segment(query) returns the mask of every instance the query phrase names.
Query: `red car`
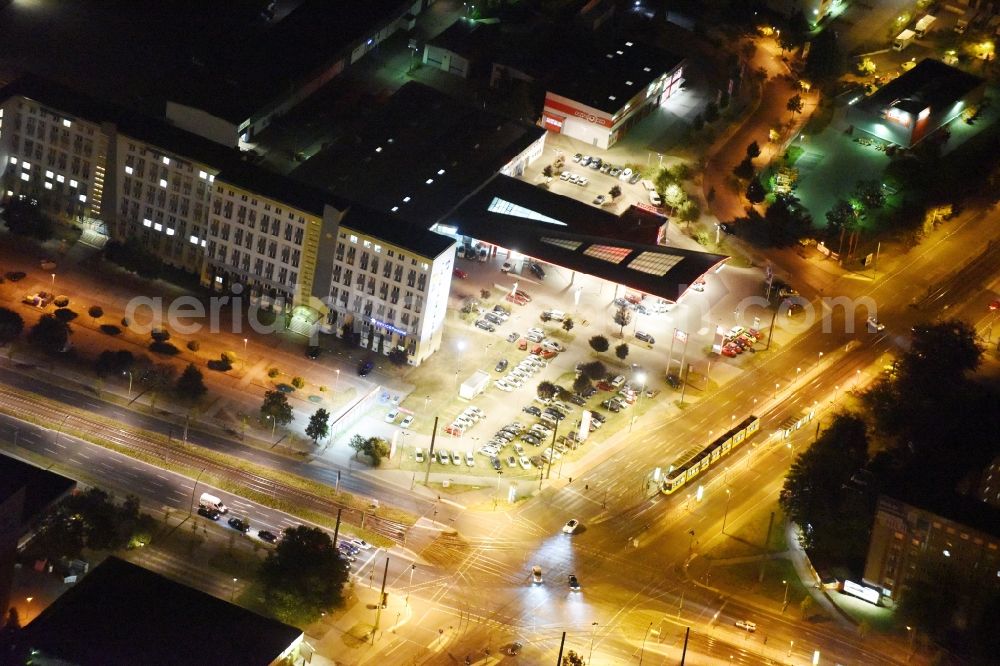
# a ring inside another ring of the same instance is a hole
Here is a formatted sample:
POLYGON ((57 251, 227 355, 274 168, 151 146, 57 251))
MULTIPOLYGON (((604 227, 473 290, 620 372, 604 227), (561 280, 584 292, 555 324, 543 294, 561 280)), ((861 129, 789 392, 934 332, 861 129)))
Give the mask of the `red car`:
POLYGON ((515 303, 518 305, 524 305, 529 301, 519 295, 509 294, 505 297, 507 301, 515 303))
POLYGON ((457 268, 453 270, 453 277, 460 279, 467 279, 469 274, 465 271, 457 268))
POLYGON ((518 349, 523 351, 527 350, 528 340, 525 338, 521 338, 518 342, 518 349))
POLYGON ((540 356, 544 359, 550 359, 556 356, 558 354, 554 350, 548 349, 541 349, 540 356))
POLYGON ((730 343, 723 346, 721 352, 724 356, 731 357, 736 357, 743 350, 736 345, 730 343))
POLYGON ((611 384, 606 381, 602 380, 597 383, 596 385, 599 390, 606 391, 611 391, 615 389, 611 384))

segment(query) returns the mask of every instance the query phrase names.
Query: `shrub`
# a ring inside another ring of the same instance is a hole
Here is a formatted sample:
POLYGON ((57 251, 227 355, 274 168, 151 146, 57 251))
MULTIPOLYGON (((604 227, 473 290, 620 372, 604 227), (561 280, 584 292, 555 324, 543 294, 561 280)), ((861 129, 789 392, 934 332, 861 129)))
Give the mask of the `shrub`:
POLYGON ((279 369, 275 367, 273 367, 268 369, 267 374, 269 378, 276 378, 280 373, 279 369))
POLYGON ((58 296, 53 301, 54 305, 58 308, 65 308, 69 303, 69 299, 64 296, 58 296))
POLYGON ((190 351, 195 352, 199 351, 200 347, 200 343, 196 340, 191 340, 185 345, 190 351))
POLYGON ((291 380, 291 384, 297 389, 302 389, 305 385, 305 381, 301 376, 296 376, 291 380))
POLYGON ((408 355, 405 350, 395 347, 388 353, 388 358, 391 363, 397 366, 403 366, 408 364, 408 355))
POLYGON ((589 340, 589 344, 594 351, 601 353, 606 352, 609 348, 609 342, 606 337, 599 335, 593 337, 589 340))
POLYGON ((162 329, 153 329, 150 334, 153 340, 157 342, 165 342, 171 338, 169 331, 162 329))
POLYGON ((121 335, 122 330, 117 326, 109 324, 105 324, 100 326, 100 331, 105 334, 113 336, 121 335))
POLYGON ((78 317, 78 314, 74 311, 67 308, 59 308, 53 313, 56 318, 63 322, 68 323, 78 317))
POLYGON ((91 318, 96 320, 102 317, 104 313, 102 308, 98 306, 91 306, 88 310, 88 314, 91 318))
POLYGON ((209 369, 221 372, 228 372, 232 367, 232 363, 223 356, 221 359, 208 361, 207 366, 209 369))
POLYGON ((164 355, 173 356, 178 354, 180 350, 176 346, 171 343, 163 341, 155 341, 149 344, 149 348, 152 352, 164 355))

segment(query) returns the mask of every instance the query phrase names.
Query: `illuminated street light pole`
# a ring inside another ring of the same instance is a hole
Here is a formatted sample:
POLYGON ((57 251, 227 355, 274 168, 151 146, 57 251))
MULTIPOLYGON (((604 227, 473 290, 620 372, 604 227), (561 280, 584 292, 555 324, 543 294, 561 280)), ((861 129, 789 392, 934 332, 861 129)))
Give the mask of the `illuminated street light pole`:
POLYGON ((587 664, 593 664, 592 660, 596 630, 599 624, 595 621, 596 622, 592 622, 592 631, 590 649, 587 664))
POLYGON ((788 601, 789 583, 787 579, 782 581, 785 586, 784 592, 784 596, 782 608, 782 612, 783 614, 788 605, 788 601))
POLYGON ((646 390, 646 382, 647 378, 645 373, 638 373, 636 378, 640 380, 642 387, 640 395, 636 403, 635 410, 633 410, 633 414, 630 423, 629 432, 632 432, 635 422, 638 417, 638 409, 646 390))
POLYGON ((731 497, 731 490, 727 488, 726 493, 727 497, 725 510, 724 515, 724 519, 722 529, 722 533, 725 534, 726 525, 731 497))

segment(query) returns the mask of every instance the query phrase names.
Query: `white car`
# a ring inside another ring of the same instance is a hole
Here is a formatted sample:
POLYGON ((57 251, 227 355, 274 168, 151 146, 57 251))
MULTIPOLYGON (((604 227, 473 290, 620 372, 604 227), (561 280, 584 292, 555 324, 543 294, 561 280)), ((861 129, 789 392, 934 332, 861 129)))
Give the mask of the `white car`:
POLYGON ((442 465, 449 465, 449 457, 447 451, 442 450, 437 452, 438 463, 442 465))
POLYGON ((453 464, 460 467, 463 463, 463 456, 458 450, 454 450, 451 455, 453 464))
POLYGON ((400 422, 400 427, 405 429, 410 427, 414 419, 414 415, 408 415, 400 422))
POLYGON ((580 525, 579 520, 574 518, 568 521, 562 528, 562 532, 566 534, 574 534, 578 529, 580 525))
POLYGON ((629 168, 624 168, 618 178, 623 181, 627 181, 633 176, 633 171, 629 168))
POLYGON ((524 455, 521 455, 518 460, 520 465, 522 469, 526 470, 530 470, 532 466, 530 461, 528 457, 524 455))
POLYGON ((555 351, 559 352, 563 352, 567 349, 558 342, 554 340, 549 339, 542 343, 542 347, 555 351))
POLYGON ((588 185, 589 181, 589 179, 585 176, 578 176, 576 180, 576 184, 580 186, 584 186, 588 185))
POLYGON ((509 262, 504 262, 500 268, 501 272, 505 273, 509 273, 513 268, 513 265, 509 262))
POLYGON ((360 550, 365 551, 372 549, 372 545, 362 539, 356 538, 350 541, 349 543, 354 546, 360 550))
POLYGON ((385 422, 390 423, 395 423, 396 420, 399 414, 399 409, 392 409, 385 417, 385 422))
POLYGON ((466 465, 470 467, 475 467, 475 461, 473 453, 471 451, 467 451, 465 457, 466 465))
POLYGON ((425 455, 423 449, 417 446, 414 451, 414 458, 416 463, 421 463, 425 462, 425 455))
POLYGON ((870 331, 879 332, 883 331, 885 329, 885 325, 879 321, 876 317, 872 316, 867 319, 867 325, 870 331))
POLYGON ((651 204, 656 207, 662 207, 662 200, 659 194, 655 191, 648 191, 648 197, 651 204))

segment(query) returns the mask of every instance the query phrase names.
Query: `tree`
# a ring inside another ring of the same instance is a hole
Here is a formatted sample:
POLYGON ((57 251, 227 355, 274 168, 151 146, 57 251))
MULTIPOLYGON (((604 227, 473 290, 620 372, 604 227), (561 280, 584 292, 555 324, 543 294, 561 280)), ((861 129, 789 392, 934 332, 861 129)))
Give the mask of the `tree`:
POLYGON ((562 328, 567 332, 571 331, 575 325, 574 321, 570 318, 566 318, 562 324, 562 328))
POLYGON ((6 632, 11 632, 19 630, 21 627, 21 622, 17 608, 12 606, 8 611, 7 618, 3 626, 6 632))
POLYGON ((388 357, 389 361, 395 366, 400 367, 407 365, 409 357, 405 350, 398 347, 395 347, 389 351, 388 357))
POLYGON ((826 214, 827 223, 828 229, 832 232, 838 232, 842 230, 852 231, 857 221, 857 212, 851 203, 844 199, 838 199, 834 206, 826 214))
POLYGON ((24 322, 22 317, 16 312, 6 308, 0 308, 0 345, 6 344, 11 342, 19 337, 23 331, 24 327, 24 322))
POLYGON ((586 375, 581 373, 574 380, 572 387, 574 392, 581 394, 587 390, 592 386, 592 382, 586 375))
POLYGON ((104 313, 103 309, 99 306, 91 306, 88 310, 88 314, 95 322, 102 317, 104 313))
POLYGON ((752 160, 757 158, 761 154, 761 150, 757 141, 755 140, 748 145, 746 149, 746 157, 752 160))
POLYGON ((706 105, 703 113, 705 122, 710 123, 715 122, 719 117, 718 105, 713 101, 709 101, 706 105))
POLYGON ((608 375, 607 367, 600 361, 593 361, 585 364, 581 367, 582 374, 593 381, 597 381, 605 379, 608 375))
POLYGON ((870 519, 874 509, 856 501, 857 497, 850 484, 852 477, 868 463, 867 425, 858 415, 841 413, 835 416, 830 426, 822 432, 814 444, 798 456, 792 464, 779 497, 779 502, 787 517, 802 528, 804 546, 836 561, 857 560, 864 556, 870 519))
POLYGON ((552 399, 555 395, 558 389, 558 387, 553 383, 549 381, 541 381, 536 388, 538 397, 545 399, 552 399))
POLYGON ((31 237, 41 241, 46 241, 52 237, 54 225, 51 219, 39 206, 37 200, 25 197, 13 198, 7 206, 5 212, 5 219, 9 230, 14 234, 31 237))
POLYGON ((112 240, 106 243, 104 249, 104 258, 116 264, 127 270, 135 272, 141 277, 153 279, 159 276, 163 270, 163 262, 156 254, 147 249, 143 242, 137 236, 131 236, 123 242, 112 240))
POLYGON ((547 165, 543 168, 542 173, 542 175, 547 178, 551 178, 553 175, 553 169, 551 165, 547 165))
POLYGON ((623 331, 624 327, 630 324, 632 320, 632 310, 625 306, 619 306, 613 317, 614 323, 620 326, 620 335, 623 335, 623 331))
POLYGON ((318 440, 327 436, 330 430, 329 425, 329 421, 330 415, 328 411, 320 407, 310 418, 305 430, 306 435, 310 437, 315 446, 318 440))
POLYGON ((110 351, 112 350, 104 350, 99 355, 95 363, 95 369, 98 375, 102 377, 111 374, 120 375, 129 371, 132 367, 135 361, 133 354, 126 350, 110 351))
POLYGON ((596 335, 589 339, 589 344, 593 350, 599 353, 606 352, 609 348, 609 342, 605 336, 600 335, 596 335))
POLYGON ((34 346, 49 353, 60 353, 66 348, 71 332, 70 326, 51 314, 44 314, 28 333, 28 342, 34 346))
POLYGON ((886 200, 885 191, 880 181, 876 180, 858 180, 856 187, 855 195, 865 208, 870 210, 882 208, 885 204, 886 200))
POLYGON ((789 99, 786 104, 786 109, 793 114, 799 114, 803 111, 804 103, 800 95, 796 94, 789 99))
POLYGON ((377 437, 365 437, 355 434, 349 442, 349 446, 355 450, 357 454, 364 454, 370 458, 374 467, 378 467, 384 457, 388 456, 390 450, 389 445, 385 440, 377 437))
POLYGON ((154 363, 142 368, 137 378, 141 386, 145 387, 145 392, 150 395, 150 410, 154 409, 157 398, 174 384, 176 371, 172 365, 164 363, 154 363))
POLYGON ((286 425, 292 421, 292 409, 288 402, 286 395, 280 391, 276 390, 270 390, 265 393, 263 402, 260 409, 261 416, 272 421, 272 432, 275 425, 286 425))
POLYGON ((615 354, 617 358, 623 361, 628 357, 629 353, 629 346, 625 343, 621 343, 615 347, 615 354))
POLYGON ((621 188, 617 185, 613 185, 609 191, 609 194, 612 199, 616 199, 621 196, 622 192, 621 188))
POLYGON ((734 175, 741 180, 749 180, 755 176, 755 170, 751 158, 748 156, 743 159, 733 170, 734 175))
POLYGON ((583 656, 571 650, 564 656, 563 655, 562 666, 586 666, 583 656))
POLYGON ((349 569, 329 536, 319 528, 301 525, 284 530, 283 537, 274 550, 270 552, 260 568, 260 576, 264 589, 264 596, 270 610, 278 619, 288 623, 302 625, 318 619, 322 613, 330 611, 342 602, 343 586, 347 580, 349 569))
POLYGON ((804 72, 816 83, 824 83, 836 79, 843 71, 843 56, 841 52, 836 30, 824 29, 813 39, 812 38, 804 72))
POLYGON ((207 392, 207 388, 204 383, 201 371, 196 368, 194 364, 189 363, 178 378, 175 384, 175 389, 177 396, 183 400, 192 404, 198 402, 207 392))
POLYGON ((754 177, 748 184, 745 192, 748 201, 753 204, 758 204, 763 202, 766 196, 766 192, 758 177, 754 177))

